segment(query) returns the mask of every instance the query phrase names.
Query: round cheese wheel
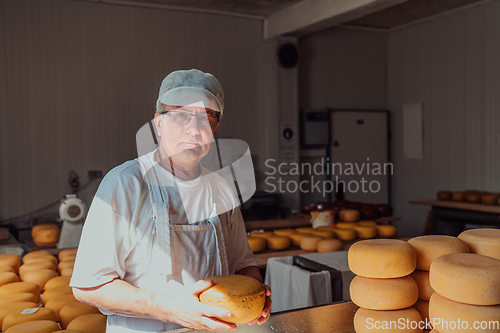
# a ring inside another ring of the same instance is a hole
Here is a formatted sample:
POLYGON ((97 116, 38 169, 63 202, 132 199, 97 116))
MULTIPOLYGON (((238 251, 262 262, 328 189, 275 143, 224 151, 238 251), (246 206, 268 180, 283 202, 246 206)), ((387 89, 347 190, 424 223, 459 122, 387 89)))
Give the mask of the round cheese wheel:
POLYGON ((232 316, 229 318, 217 318, 224 321, 237 324, 247 323, 258 317, 264 308, 266 296, 263 284, 257 280, 248 276, 232 274, 233 275, 223 275, 211 277, 206 280, 213 280, 213 285, 208 289, 199 294, 200 303, 220 307, 231 312, 232 316))
POLYGON ((295 231, 301 233, 309 234, 313 232, 314 230, 314 228, 310 227, 302 227, 300 228, 296 228, 295 231))
MULTIPOLYGON (((57 228, 57 225, 53 224, 39 224, 34 226, 31 231, 32 238, 35 238, 36 232, 41 229, 48 228, 57 228)), ((43 251, 47 253, 49 252, 43 251)))
POLYGON ((339 212, 339 217, 341 221, 348 222, 355 222, 359 220, 360 218, 360 216, 359 211, 352 209, 344 209, 339 212))
POLYGON ((326 239, 335 238, 335 234, 333 231, 327 230, 315 230, 310 233, 312 235, 317 235, 322 237, 326 239))
POLYGON ((0 307, 14 302, 30 302, 37 303, 38 301, 38 297, 31 293, 15 293, 17 294, 13 294, 2 296, 0 298, 0 307))
POLYGON ((274 231, 274 234, 279 235, 288 236, 289 234, 293 234, 297 232, 293 229, 279 229, 274 231))
POLYGON ((14 259, 20 263, 21 263, 21 257, 15 254, 0 254, 0 260, 4 258, 10 258, 14 259))
POLYGON ((57 258, 51 255, 47 255, 39 254, 38 255, 32 256, 24 260, 24 264, 26 264, 43 261, 48 261, 53 263, 55 267, 56 265, 57 267, 58 262, 57 258))
POLYGON ((62 328, 66 329, 69 323, 76 318, 83 315, 92 314, 100 314, 100 311, 95 307, 88 304, 83 303, 76 301, 78 302, 71 302, 62 307, 59 313, 59 321, 62 328))
POLYGON ((305 251, 317 251, 317 247, 319 242, 324 239, 323 237, 316 235, 306 235, 300 239, 300 248, 305 251))
POLYGON ((43 292, 46 282, 53 278, 58 276, 58 274, 54 271, 50 269, 43 269, 39 270, 31 271, 27 273, 25 273, 23 281, 30 282, 37 283, 43 292))
POLYGON ((439 235, 428 235, 426 236, 421 236, 410 239, 408 243, 412 245, 417 254, 417 269, 420 270, 429 271, 432 262, 437 258, 443 255, 451 253, 468 253, 470 248, 461 240, 451 236, 439 235))
POLYGON ((16 273, 15 269, 9 266, 0 266, 0 272, 9 272, 16 273))
POLYGON ((61 230, 57 227, 53 228, 42 228, 36 231, 34 239, 33 237, 34 242, 41 244, 49 244, 58 242, 60 236, 61 230))
POLYGON ((486 194, 488 195, 483 195, 481 198, 481 202, 482 204, 491 205, 496 205, 498 200, 498 195, 492 194, 486 194))
POLYGON ((35 295, 38 303, 38 301, 40 296, 40 288, 37 284, 30 282, 14 282, 0 287, 0 296, 11 295, 11 294, 22 293, 26 292, 31 293, 35 295))
POLYGON ((481 199, 481 195, 477 193, 468 193, 470 194, 466 194, 466 201, 470 203, 480 203, 481 199))
POLYGON ((364 221, 360 221, 356 222, 357 225, 366 226, 376 227, 377 225, 378 224, 374 221, 368 220, 362 220, 364 221))
MULTIPOLYGON (((58 272, 61 273, 64 269, 69 268, 73 268, 75 263, 74 261, 70 260, 65 260, 67 261, 63 261, 58 264, 57 267, 58 272)), ((261 238, 263 237, 258 237, 250 236, 249 237, 257 238, 261 238)))
POLYGON ((472 332, 476 333, 491 332, 499 332, 499 328, 490 327, 481 329, 479 325, 478 328, 473 328, 476 321, 478 324, 498 321, 500 317, 500 305, 488 306, 471 305, 452 301, 442 296, 436 292, 431 297, 429 304, 429 316, 431 321, 433 321, 434 327, 438 332, 443 333, 472 332))
POLYGON ((18 302, 13 302, 0 306, 0 325, 2 325, 5 318, 8 315, 13 312, 17 311, 21 311, 27 308, 37 308, 38 304, 34 302, 24 301, 20 301, 18 302))
MULTIPOLYGON (((267 245, 266 239, 265 239, 261 237, 247 236, 247 240, 249 245, 253 252, 254 253, 262 252, 266 249, 267 245)), ((65 276, 62 273, 61 271, 61 276, 65 276)), ((69 268, 65 268, 64 270, 68 269, 69 268)))
POLYGON ((61 262, 70 261, 75 262, 76 260, 76 254, 67 254, 67 256, 66 254, 61 262))
POLYGON ((291 245, 291 240, 289 237, 285 236, 278 235, 274 235, 267 238, 267 247, 271 250, 283 250, 288 249, 291 245))
POLYGON ((416 303, 413 305, 413 309, 414 308, 418 311, 422 318, 422 320, 429 322, 429 301, 418 299, 416 303))
POLYGON ((341 229, 354 229, 354 228, 356 225, 356 223, 350 222, 339 222, 336 224, 336 228, 341 229))
POLYGON ((452 192, 450 191, 439 191, 438 190, 437 195, 438 200, 451 200, 452 196, 452 192))
POLYGON ((391 278, 402 277, 408 275, 415 270, 416 264, 416 255, 415 251, 411 245, 404 241, 392 239, 375 239, 361 241, 354 243, 350 248, 348 252, 348 261, 349 267, 354 274, 364 277, 377 278, 391 278))
POLYGON ((414 333, 422 333, 422 328, 418 328, 418 324, 422 319, 418 311, 412 307, 401 310, 386 311, 365 309, 363 308, 358 309, 354 317, 354 327, 356 333, 388 332, 393 333, 405 333, 409 332, 414 333), (413 328, 409 325, 396 325, 399 321, 413 323, 411 322, 417 323, 417 327, 413 328), (387 326, 391 323, 396 323, 391 327, 387 326))
POLYGON ((69 333, 69 330, 75 330, 72 332, 93 333, 106 333, 106 326, 107 316, 100 314, 88 314, 90 315, 85 315, 78 317, 71 321, 67 328, 69 333))
POLYGON ((429 301, 430 297, 434 291, 430 284, 429 273, 428 271, 414 270, 416 271, 412 272, 411 277, 414 279, 418 286, 419 297, 418 298, 422 300, 429 301))
POLYGON ((369 239, 377 237, 377 231, 376 227, 370 226, 369 226, 358 225, 354 227, 354 229, 357 233, 359 238, 362 239, 369 239))
POLYGON ((317 247, 317 252, 324 253, 329 252, 342 251, 344 250, 344 246, 343 242, 337 239, 329 238, 331 239, 327 239, 321 240, 319 241, 317 247))
POLYGON ((0 286, 15 282, 19 282, 19 277, 15 273, 9 272, 0 272, 0 286))
POLYGON ((59 327, 56 322, 49 320, 34 320, 36 321, 31 321, 18 324, 8 329, 5 333, 51 333, 55 331, 60 332, 59 327))
POLYGON ((60 277, 55 277, 49 280, 45 285, 45 289, 46 291, 51 289, 54 288, 64 286, 69 286, 69 285, 71 278, 72 277, 66 276, 58 276, 60 277))
POLYGON ((430 282, 433 289, 442 296, 455 301, 469 304, 482 305, 493 305, 500 304, 500 260, 480 255, 467 253, 453 253, 439 257, 432 263, 430 273, 430 282))
POLYGON ((73 274, 73 267, 67 267, 69 268, 65 268, 61 271, 60 275, 63 276, 70 276, 70 278, 73 274))
POLYGON ((300 241, 302 237, 306 235, 307 234, 303 233, 296 232, 295 234, 291 234, 287 235, 292 241, 292 245, 295 246, 300 246, 300 241))
POLYGON ((377 225, 376 228, 377 228, 377 232, 380 237, 395 237, 397 234, 397 228, 393 225, 377 225))
POLYGON ((46 251, 41 250, 39 251, 33 251, 28 253, 24 255, 22 259, 22 263, 26 263, 26 259, 27 260, 29 261, 32 257, 36 257, 42 255, 50 256, 52 257, 54 256, 50 253, 46 251))
POLYGON ((45 304, 53 298, 62 295, 72 294, 72 289, 69 285, 65 285, 65 286, 56 287, 49 290, 45 290, 41 298, 42 303, 45 307, 45 304))
POLYGON ((38 307, 29 309, 37 309, 36 312, 27 313, 26 309, 14 311, 7 315, 4 319, 2 325, 2 331, 4 332, 13 326, 23 323, 38 320, 47 320, 51 321, 56 322, 56 317, 54 312, 50 309, 38 307))
POLYGON ((48 301, 45 305, 45 307, 53 310, 56 315, 57 321, 59 321, 59 313, 62 308, 63 307, 68 304, 72 302, 78 302, 78 300, 72 295, 74 294, 66 294, 54 297, 48 301))
POLYGON ((273 235, 273 233, 271 232, 253 232, 252 231, 251 236, 258 237, 267 238, 273 235))
POLYGON ((0 258, 0 266, 7 266, 12 268, 16 274, 18 274, 20 266, 20 264, 18 260, 16 258, 12 257, 4 257, 0 258))
POLYGON ((319 230, 335 231, 336 227, 332 226, 320 226, 314 229, 319 230))
POLYGON ((337 228, 334 231, 336 238, 342 241, 349 241, 353 240, 357 238, 357 232, 353 229, 343 229, 337 228))
POLYGON ((469 248, 471 253, 479 254, 491 257, 500 260, 500 229, 491 229, 487 228, 485 229, 475 229, 467 230, 461 233, 458 238, 465 242, 469 248))
POLYGON ((452 200, 455 201, 461 202, 465 201, 465 192, 461 192, 457 191, 452 193, 452 200))
POLYGON ((26 274, 30 272, 44 269, 48 269, 54 271, 55 273, 55 266, 52 262, 46 261, 41 261, 37 262, 33 262, 25 264, 22 265, 19 270, 19 275, 21 280, 24 281, 24 278, 26 274))
POLYGON ((351 282, 350 287, 350 295, 352 302, 362 308, 374 310, 399 310, 407 308, 413 305, 418 300, 418 288, 416 282, 409 276, 397 278, 365 278, 357 275, 351 282))
POLYGON ((67 248, 69 249, 64 249, 59 252, 58 256, 58 260, 60 261, 64 261, 65 257, 69 256, 67 255, 73 256, 71 255, 76 255, 78 249, 76 248, 67 248))

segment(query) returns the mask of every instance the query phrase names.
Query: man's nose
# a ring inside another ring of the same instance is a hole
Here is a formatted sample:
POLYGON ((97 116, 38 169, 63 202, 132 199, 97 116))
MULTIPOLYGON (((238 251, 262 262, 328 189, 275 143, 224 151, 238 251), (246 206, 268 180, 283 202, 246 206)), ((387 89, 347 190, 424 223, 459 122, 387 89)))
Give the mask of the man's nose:
POLYGON ((197 116, 191 116, 191 118, 187 125, 186 126, 186 133, 187 133, 194 136, 194 135, 198 135, 200 133, 199 128, 199 121, 197 116))

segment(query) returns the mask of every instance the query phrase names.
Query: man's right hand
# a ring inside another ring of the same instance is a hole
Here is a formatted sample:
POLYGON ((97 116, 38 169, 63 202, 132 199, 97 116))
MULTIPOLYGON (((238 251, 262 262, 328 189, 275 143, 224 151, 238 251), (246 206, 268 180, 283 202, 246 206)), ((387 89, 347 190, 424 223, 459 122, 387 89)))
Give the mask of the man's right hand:
POLYGON ((228 318, 232 315, 229 311, 222 308, 202 304, 198 299, 198 295, 209 288, 214 283, 210 280, 200 280, 193 285, 185 287, 181 293, 173 297, 158 295, 159 312, 157 318, 163 321, 175 322, 183 326, 198 330, 203 329, 213 331, 221 330, 228 331, 237 329, 235 324, 229 323, 219 320, 213 317, 228 318))

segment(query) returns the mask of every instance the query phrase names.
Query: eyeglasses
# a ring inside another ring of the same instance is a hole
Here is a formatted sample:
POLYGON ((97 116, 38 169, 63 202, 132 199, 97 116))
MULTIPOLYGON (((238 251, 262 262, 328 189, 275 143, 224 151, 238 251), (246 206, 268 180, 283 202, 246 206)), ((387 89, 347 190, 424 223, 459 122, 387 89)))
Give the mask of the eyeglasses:
POLYGON ((201 126, 214 129, 216 128, 219 121, 219 116, 212 116, 203 114, 197 115, 199 114, 194 114, 183 111, 164 111, 160 114, 165 114, 169 116, 170 120, 174 123, 180 125, 187 125, 190 121, 192 117, 197 117, 198 122, 201 126))

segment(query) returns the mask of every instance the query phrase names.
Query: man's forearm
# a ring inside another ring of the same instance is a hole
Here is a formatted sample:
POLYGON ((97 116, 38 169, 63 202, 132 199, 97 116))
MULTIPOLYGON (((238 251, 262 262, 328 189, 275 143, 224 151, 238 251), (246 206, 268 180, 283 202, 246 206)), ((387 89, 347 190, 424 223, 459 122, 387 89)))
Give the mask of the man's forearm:
POLYGON ((260 271, 257 266, 250 266, 246 267, 237 271, 236 274, 249 276, 254 278, 263 283, 263 280, 260 271))

